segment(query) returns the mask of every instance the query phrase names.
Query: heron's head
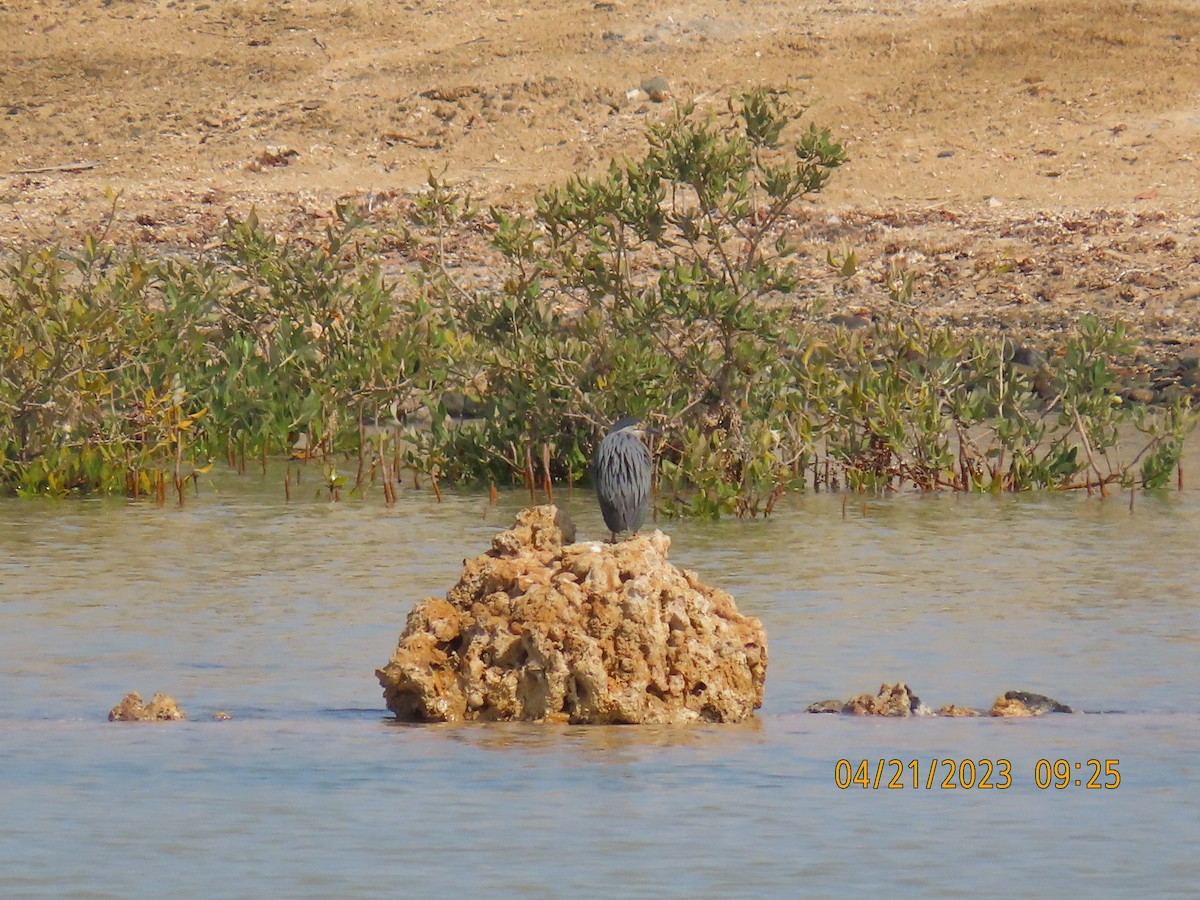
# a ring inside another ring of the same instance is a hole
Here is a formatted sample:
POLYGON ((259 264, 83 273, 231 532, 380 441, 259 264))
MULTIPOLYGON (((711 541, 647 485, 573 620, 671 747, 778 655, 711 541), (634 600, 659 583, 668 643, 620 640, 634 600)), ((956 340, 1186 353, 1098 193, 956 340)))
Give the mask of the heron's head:
POLYGON ((652 434, 657 434, 661 431, 656 427, 647 424, 637 417, 633 416, 623 416, 613 423, 608 433, 613 434, 624 432, 642 438, 652 434))

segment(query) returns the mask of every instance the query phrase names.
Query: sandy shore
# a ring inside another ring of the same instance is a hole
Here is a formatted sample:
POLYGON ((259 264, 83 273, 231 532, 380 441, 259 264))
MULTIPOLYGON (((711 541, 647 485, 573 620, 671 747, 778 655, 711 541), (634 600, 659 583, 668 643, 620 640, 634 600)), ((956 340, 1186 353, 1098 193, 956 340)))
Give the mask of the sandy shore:
POLYGON ((200 249, 228 215, 252 208, 281 233, 316 232, 337 198, 402 204, 434 170, 490 201, 523 206, 536 191, 637 149, 645 122, 668 114, 675 100, 721 105, 729 93, 752 83, 786 87, 846 144, 851 160, 823 195, 798 213, 796 236, 812 253, 811 279, 837 311, 872 307, 880 301, 879 279, 895 259, 917 273, 917 308, 930 319, 1047 341, 1085 311, 1119 316, 1157 359, 1176 357, 1198 339, 1200 234, 1195 149, 1200 138, 1200 8, 1185 2, 926 0, 648 3, 641 0, 496 2, 441 0, 280 3, 130 2, 84 5, 50 0, 0 6, 0 31, 9 36, 0 52, 0 245, 28 246, 101 232, 122 243, 200 249), (860 274, 845 284, 822 266, 828 248, 856 250, 860 274), (654 104, 637 88, 656 75, 668 80, 670 99, 654 104))

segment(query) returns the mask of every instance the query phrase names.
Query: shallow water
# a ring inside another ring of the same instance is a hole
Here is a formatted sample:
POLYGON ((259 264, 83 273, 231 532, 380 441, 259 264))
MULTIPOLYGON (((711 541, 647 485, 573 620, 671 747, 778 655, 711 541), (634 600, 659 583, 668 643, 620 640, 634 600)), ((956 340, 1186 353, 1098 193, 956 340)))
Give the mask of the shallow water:
MULTIPOLYGON (((379 497, 330 505, 307 495, 286 506, 276 481, 221 475, 183 510, 120 502, 0 502, 0 897, 491 895, 839 896, 905 892, 937 896, 1096 894, 1193 895, 1200 876, 1197 746, 1200 742, 1200 609, 1196 586, 1200 492, 1188 491, 1104 502, 1079 496, 850 498, 798 494, 766 522, 669 523, 673 561, 726 588, 767 626, 770 656, 764 709, 745 726, 679 728, 396 725, 387 715, 373 669, 387 661, 413 601, 451 586, 464 556, 477 554, 528 498, 510 494, 490 510, 484 498, 405 491, 390 511, 379 497), (1040 691, 1093 714, 1026 720, 869 720, 804 714, 811 701, 874 690, 884 681, 906 680, 927 703, 985 707, 1008 688, 1040 691), (933 760, 1010 760, 1011 787, 966 790, 924 786, 933 760), (1117 760, 1122 784, 1111 790, 1037 788, 1039 759, 1079 762, 1117 760), (189 723, 108 724, 106 712, 129 690, 170 692, 189 713, 189 723), (901 760, 906 788, 879 787, 839 789, 834 779, 841 760, 901 760)), ((603 533, 589 494, 559 497, 586 535, 603 533)))

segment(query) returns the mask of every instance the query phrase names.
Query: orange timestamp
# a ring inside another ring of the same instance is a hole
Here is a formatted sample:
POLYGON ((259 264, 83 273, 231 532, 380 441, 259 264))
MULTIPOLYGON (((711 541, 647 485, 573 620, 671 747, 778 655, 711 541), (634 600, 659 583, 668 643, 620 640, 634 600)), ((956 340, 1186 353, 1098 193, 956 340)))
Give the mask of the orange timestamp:
POLYGON ((1012 784, 1012 765, 1009 759, 934 759, 926 760, 864 759, 854 763, 847 759, 839 759, 835 764, 835 785, 842 790, 857 786, 867 789, 1001 789, 1008 789, 1012 784))
POLYGON ((1073 787, 1096 790, 1096 789, 1111 790, 1121 786, 1121 777, 1118 770, 1119 759, 1089 759, 1083 762, 1064 759, 1049 760, 1040 758, 1034 765, 1034 779, 1037 787, 1044 790, 1050 788, 1061 790, 1073 787))
MULTIPOLYGON (((1012 763, 1007 759, 950 759, 908 760, 879 758, 872 760, 864 759, 853 762, 847 759, 838 759, 834 767, 835 785, 842 790, 857 786, 866 789, 944 789, 1007 789, 1013 786, 1012 763)), ((1120 786, 1119 759, 1093 760, 1082 761, 1038 759, 1034 766, 1034 785, 1040 789, 1078 787, 1088 789, 1112 790, 1120 786)))

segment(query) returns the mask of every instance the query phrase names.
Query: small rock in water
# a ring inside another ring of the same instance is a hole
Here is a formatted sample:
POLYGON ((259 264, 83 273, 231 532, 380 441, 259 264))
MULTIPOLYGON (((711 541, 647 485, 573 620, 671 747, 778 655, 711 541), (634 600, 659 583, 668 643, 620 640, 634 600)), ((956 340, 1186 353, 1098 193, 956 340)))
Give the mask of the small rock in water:
POLYGON ((127 694, 110 712, 108 717, 109 721, 163 721, 186 720, 186 713, 178 707, 174 699, 164 693, 156 693, 149 704, 144 704, 139 694, 135 691, 127 694))
POLYGON ((1003 697, 998 697, 988 714, 992 717, 1032 717, 1037 715, 1018 699, 1003 697))
POLYGON ((827 713, 842 713, 846 704, 842 701, 838 700, 824 700, 812 704, 807 707, 805 712, 818 714, 827 713))
POLYGON ((953 704, 949 704, 944 706, 938 711, 937 715, 945 717, 976 717, 980 716, 980 712, 974 709, 957 706, 953 704))
MULTIPOLYGON (((949 704, 943 706, 936 712, 922 702, 904 682, 893 684, 884 683, 876 695, 862 694, 844 702, 836 700, 819 701, 807 707, 808 713, 840 713, 864 716, 904 717, 912 716, 977 717, 984 715, 980 710, 949 704)), ((1034 717, 1056 712, 1071 713, 1074 709, 1046 696, 1022 691, 1009 691, 997 700, 987 715, 995 717, 1034 717)))
POLYGON ((1041 715, 1047 713, 1071 713, 1075 711, 1070 707, 1044 695, 1023 691, 1007 691, 1002 699, 1009 701, 1016 701, 1024 705, 1034 715, 1041 715))
POLYGON ((933 715, 933 711, 922 703, 905 683, 898 682, 894 684, 883 683, 876 695, 864 694, 850 699, 843 708, 843 712, 855 715, 898 717, 933 715))

